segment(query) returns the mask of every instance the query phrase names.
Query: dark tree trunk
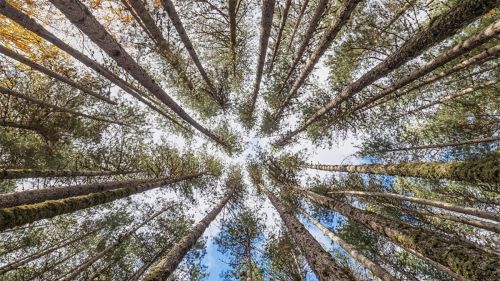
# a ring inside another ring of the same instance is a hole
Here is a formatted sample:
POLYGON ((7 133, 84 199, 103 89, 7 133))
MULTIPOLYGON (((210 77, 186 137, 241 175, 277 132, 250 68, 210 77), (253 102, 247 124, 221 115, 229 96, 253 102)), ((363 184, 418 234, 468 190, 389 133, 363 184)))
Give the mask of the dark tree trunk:
POLYGON ((283 31, 288 17, 289 11, 291 4, 291 0, 286 0, 285 5, 282 16, 279 30, 278 31, 277 37, 273 48, 273 52, 269 67, 268 74, 272 73, 274 63, 280 49, 280 43, 281 45, 283 31))
POLYGON ((85 176, 87 177, 104 176, 121 175, 134 173, 136 172, 116 171, 103 171, 81 170, 77 171, 65 170, 50 170, 28 169, 0 169, 0 180, 9 179, 35 178, 43 178, 66 177, 74 177, 85 176))

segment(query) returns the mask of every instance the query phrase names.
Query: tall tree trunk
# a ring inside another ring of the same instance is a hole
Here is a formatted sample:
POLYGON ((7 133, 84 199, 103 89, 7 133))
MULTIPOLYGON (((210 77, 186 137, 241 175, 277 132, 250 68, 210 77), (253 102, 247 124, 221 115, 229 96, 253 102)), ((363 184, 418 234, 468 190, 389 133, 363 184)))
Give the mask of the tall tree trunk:
POLYGON ((172 208, 174 206, 170 205, 164 208, 148 217, 128 231, 118 237, 115 242, 112 243, 103 250, 88 258, 82 263, 59 279, 63 281, 67 281, 76 280, 78 276, 94 263, 113 251, 129 238, 134 233, 140 228, 150 222, 157 217, 166 211, 172 208))
POLYGON ((391 267, 393 272, 397 272, 401 280, 412 281, 421 281, 414 276, 409 272, 407 270, 403 269, 397 264, 391 260, 389 260, 382 255, 378 253, 374 253, 374 256, 383 263, 391 267), (403 278, 400 277, 405 277, 403 278))
POLYGON ((285 27, 289 12, 289 11, 291 4, 291 0, 286 0, 281 20, 280 25, 275 43, 274 45, 273 52, 270 63, 268 73, 271 74, 272 72, 274 63, 280 49, 280 46, 282 38, 283 31, 285 27))
POLYGON ((303 17, 308 6, 309 0, 304 0, 304 2, 303 2, 297 19, 291 36, 290 35, 290 40, 288 45, 287 50, 291 50, 293 52, 292 48, 292 44, 294 43, 295 36, 297 32, 299 27, 302 22, 303 17))
POLYGON ((171 0, 162 0, 162 3, 172 23, 180 37, 180 38, 202 77, 208 87, 208 92, 218 103, 221 107, 225 107, 228 100, 219 93, 218 93, 201 63, 192 43, 189 38, 185 30, 181 20, 175 8, 175 6, 171 0))
POLYGON ((251 244, 250 240, 247 234, 247 237, 245 245, 246 267, 247 275, 247 281, 253 281, 253 268, 252 261, 251 248, 251 244))
POLYGON ((274 12, 275 0, 262 0, 262 7, 260 31, 259 52, 257 64, 256 69, 256 75, 251 98, 250 110, 249 110, 251 117, 255 109, 255 106, 260 88, 265 61, 267 52, 267 48, 271 31, 274 12))
POLYGON ((0 53, 15 60, 24 64, 37 71, 57 80, 73 87, 81 91, 86 94, 112 105, 117 105, 117 103, 102 95, 95 93, 90 89, 52 70, 34 62, 27 58, 9 49, 2 45, 0 45, 0 53))
POLYGON ((56 200, 71 197, 85 195, 92 193, 107 191, 132 186, 151 183, 160 183, 166 185, 180 181, 188 180, 198 178, 208 173, 202 172, 200 173, 196 173, 176 178, 167 177, 161 178, 154 178, 138 180, 114 181, 82 185, 56 187, 41 189, 35 189, 9 193, 0 194, 0 208, 4 208, 13 207, 21 205, 34 204, 49 200, 56 200))
POLYGON ((180 263, 184 257, 202 235, 204 232, 225 206, 228 202, 235 195, 233 190, 227 190, 223 198, 201 221, 196 224, 197 225, 177 243, 172 248, 167 254, 167 255, 163 257, 152 267, 150 269, 142 280, 144 281, 165 280, 170 276, 180 263))
POLYGON ((236 21, 237 13, 237 0, 228 0, 228 14, 229 20, 230 36, 230 40, 231 46, 230 46, 232 58, 232 67, 233 73, 236 73, 237 50, 237 19, 236 21))
POLYGON ((330 254, 322 248, 322 247, 293 214, 279 199, 262 184, 258 184, 258 188, 266 195, 280 216, 287 229, 290 236, 300 248, 309 265, 317 277, 320 281, 327 280, 352 280, 349 274, 337 264, 330 254))
POLYGON ((450 238, 437 235, 433 232, 418 228, 404 222, 396 221, 383 217, 375 213, 369 211, 358 209, 334 199, 320 195, 311 191, 295 188, 297 192, 313 201, 345 216, 359 223, 377 233, 390 239, 404 248, 412 250, 448 268, 453 272, 471 280, 498 280, 500 277, 500 261, 497 256, 485 252, 477 248, 472 244, 450 238))
POLYGON ((18 24, 50 42, 54 45, 104 77, 138 100, 176 125, 190 132, 190 130, 163 110, 159 108, 144 98, 145 94, 140 94, 140 91, 132 85, 119 77, 115 74, 106 68, 77 50, 62 41, 39 24, 33 19, 26 14, 7 3, 3 0, 0 0, 0 13, 5 16, 14 21, 18 24))
MULTIPOLYGON (((168 62, 177 73, 189 90, 193 90, 194 88, 193 82, 188 78, 186 72, 183 68, 184 63, 182 58, 180 54, 175 52, 172 47, 167 41, 164 37, 161 31, 156 24, 154 20, 146 8, 143 0, 129 0, 131 7, 135 12, 144 25, 145 31, 149 32, 151 35, 158 48, 167 62, 168 62)), ((127 0, 123 1, 127 3, 127 0)))
POLYGON ((463 0, 458 2, 448 10, 433 18, 428 26, 422 28, 417 32, 397 51, 388 56, 385 60, 377 65, 367 72, 354 82, 345 88, 329 102, 305 120, 295 129, 288 132, 275 142, 275 145, 282 146, 290 142, 294 136, 303 131, 310 125, 344 101, 350 98, 377 80, 385 76, 405 63, 418 56, 431 47, 445 39, 455 34, 461 29, 482 15, 499 5, 499 0, 486 0, 482 1, 472 0, 463 0))
MULTIPOLYGON (((355 165, 325 165, 303 164, 302 167, 312 169, 336 172, 359 173, 377 174, 395 176, 419 177, 433 179, 446 179, 460 181, 477 182, 496 183, 500 182, 500 168, 498 154, 494 153, 488 157, 479 160, 461 161, 443 163, 437 162, 414 162, 395 164, 377 164, 355 165)), ((493 189, 498 191, 498 188, 492 187, 493 189)))
POLYGON ((221 139, 196 121, 184 111, 184 109, 175 102, 146 72, 106 30, 97 20, 88 9, 80 0, 50 0, 50 2, 60 10, 68 19, 94 42, 98 46, 110 56, 121 67, 129 74, 167 106, 173 110, 176 114, 190 124, 199 131, 220 145, 228 148, 228 145, 221 139))
POLYGON ((156 254, 154 256, 151 260, 149 260, 143 264, 140 268, 131 275, 126 281, 138 281, 143 274, 164 254, 168 248, 167 249, 168 246, 161 250, 156 254))
MULTIPOLYGON (((49 129, 46 128, 39 124, 27 124, 19 123, 11 121, 0 120, 0 126, 3 127, 15 128, 18 129, 31 131, 36 133, 47 139, 51 140, 55 138, 52 135, 53 132, 49 129)), ((0 170, 0 179, 3 179, 2 176, 3 171, 0 170)))
POLYGON ((327 193, 334 194, 340 194, 348 196, 364 197, 365 198, 379 197, 389 199, 395 199, 401 201, 407 201, 420 204, 439 208, 451 211, 474 216, 482 218, 500 222, 500 214, 469 207, 465 207, 452 204, 445 202, 414 197, 394 193, 382 192, 359 191, 355 190, 340 190, 338 191, 332 191, 327 193))
POLYGON ((87 232, 82 235, 78 236, 75 238, 68 240, 70 237, 59 242, 54 245, 42 250, 30 255, 24 257, 0 267, 0 274, 4 274, 12 270, 14 270, 24 265, 41 257, 51 253, 75 242, 83 239, 90 235, 95 233, 102 228, 99 228, 94 230, 87 232))
POLYGON ((313 70, 315 66, 326 51, 330 47, 337 35, 345 24, 349 21, 352 13, 360 0, 344 0, 338 10, 334 18, 327 29, 322 36, 318 45, 311 54, 299 76, 294 82, 286 97, 285 98, 273 115, 275 120, 279 120, 281 117, 284 111, 290 104, 292 99, 296 96, 298 91, 313 70))
POLYGON ((131 127, 130 125, 123 122, 118 121, 109 119, 102 117, 94 116, 79 112, 71 109, 65 108, 45 102, 31 97, 0 86, 0 93, 5 94, 3 95, 11 96, 28 101, 31 103, 36 104, 42 107, 46 108, 55 109, 56 111, 68 113, 75 116, 78 116, 93 120, 125 126, 131 127))
POLYGON ((51 218, 60 215, 73 212, 95 206, 107 203, 149 190, 185 180, 182 176, 176 180, 168 180, 142 184, 98 192, 56 200, 49 200, 34 204, 30 204, 0 209, 0 230, 4 230, 43 219, 51 218))
POLYGON ((0 169, 0 180, 9 179, 37 178, 43 178, 66 177, 74 177, 85 176, 89 177, 100 176, 104 176, 121 175, 135 173, 137 172, 115 171, 103 171, 81 170, 77 171, 65 170, 26 169, 0 169))
MULTIPOLYGON (((25 279, 26 281, 30 281, 37 280, 35 281, 42 280, 47 280, 45 279, 44 279, 43 275, 51 270, 57 266, 67 261, 77 255, 80 252, 76 252, 71 254, 70 254, 58 261, 57 261, 49 266, 45 267, 42 271, 38 272, 32 277, 29 279, 25 279)), ((93 279, 88 279, 91 280, 93 279)))
POLYGON ((386 270, 376 263, 372 261, 365 256, 360 252, 356 250, 353 246, 348 243, 332 231, 324 226, 315 218, 310 215, 304 210, 300 208, 299 211, 318 228, 322 232, 341 247, 354 259, 366 268, 371 271, 373 275, 379 278, 384 281, 395 281, 399 280, 393 276, 386 270))
POLYGON ((383 153, 401 151, 419 150, 426 149, 432 149, 448 147, 454 147, 459 146, 479 144, 493 142, 500 141, 500 136, 493 136, 491 137, 479 138, 461 141, 456 141, 441 143, 426 145, 420 145, 408 147, 394 148, 376 151, 374 153, 383 153))
POLYGON ((474 93, 477 91, 496 84, 500 82, 500 79, 493 79, 495 80, 490 80, 478 85, 471 87, 465 89, 455 94, 442 97, 434 101, 411 110, 397 116, 394 118, 401 118, 408 115, 411 115, 422 110, 426 109, 438 104, 442 104, 450 101, 456 98, 464 96, 470 94, 474 93))

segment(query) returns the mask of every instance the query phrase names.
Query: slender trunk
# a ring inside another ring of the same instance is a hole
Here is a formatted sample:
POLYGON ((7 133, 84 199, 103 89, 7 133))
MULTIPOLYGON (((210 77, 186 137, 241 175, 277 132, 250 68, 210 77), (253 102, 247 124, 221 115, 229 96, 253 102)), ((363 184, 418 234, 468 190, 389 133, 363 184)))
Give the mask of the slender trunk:
MULTIPOLYGON (((31 124, 26 124, 14 122, 10 121, 0 120, 0 126, 3 127, 15 128, 18 129, 31 131, 41 135, 41 136, 46 138, 48 139, 52 139, 51 133, 50 129, 45 128, 39 124, 35 125, 31 124)), ((3 171, 0 171, 0 179, 5 179, 2 176, 3 171)))
POLYGON ((11 90, 0 86, 0 93, 10 96, 25 100, 31 103, 36 104, 42 107, 47 108, 55 109, 56 111, 68 113, 75 116, 78 116, 93 120, 116 124, 130 127, 130 125, 123 122, 118 121, 109 119, 102 117, 94 116, 79 112, 71 109, 65 108, 45 102, 17 92, 11 90))
POLYGON ((316 219, 310 215, 305 211, 303 209, 299 209, 300 212, 318 228, 322 232, 341 247, 354 259, 366 268, 371 271, 373 275, 379 278, 384 281, 395 281, 399 280, 393 276, 386 270, 376 263, 372 261, 365 256, 360 252, 356 250, 353 246, 348 243, 332 231, 324 226, 316 219))
POLYGON ((76 280, 78 276, 94 263, 113 251, 129 238, 134 233, 140 228, 147 224, 160 215, 174 206, 171 205, 164 208, 148 217, 125 233, 119 236, 116 241, 112 243, 103 250, 85 260, 84 262, 66 274, 60 279, 63 281, 67 281, 76 280))
POLYGON ((0 53, 13 59, 24 64, 37 71, 57 80, 64 83, 69 85, 81 91, 86 94, 112 105, 117 105, 117 103, 102 95, 95 93, 90 89, 52 70, 34 62, 27 58, 9 49, 2 45, 0 45, 0 53))
POLYGON ((253 268, 252 264, 251 247, 250 239, 249 238, 247 234, 246 244, 245 245, 246 264, 247 277, 247 281, 253 281, 253 268))
POLYGON ((274 45, 273 52, 269 67, 268 74, 272 73, 274 63, 280 49, 280 47, 279 49, 281 43, 283 31, 285 27, 289 12, 289 11, 291 4, 291 0, 286 0, 285 5, 282 16, 279 30, 278 31, 277 37, 274 45))
POLYGON ((431 149, 448 147, 452 147, 468 145, 480 144, 484 143, 500 141, 500 136, 493 136, 491 137, 479 138, 461 141, 449 142, 435 144, 415 146, 409 147, 394 148, 390 149, 375 151, 375 153, 383 153, 401 151, 419 150, 426 149, 431 149))
POLYGON ((65 262, 78 254, 79 254, 79 252, 75 252, 54 263, 49 266, 45 268, 40 272, 37 272, 34 276, 29 279, 25 280, 27 281, 38 280, 45 280, 47 279, 43 279, 43 275, 47 272, 48 272, 57 266, 65 262))
POLYGON ((138 89, 95 61, 85 55, 62 41, 39 24, 33 19, 24 13, 2 0, 0 0, 0 13, 5 16, 14 21, 18 24, 50 42, 54 45, 104 77, 141 102, 150 108, 166 118, 176 125, 188 131, 191 131, 171 116, 142 97, 146 94, 141 95, 138 89))
POLYGON ((96 278, 100 276, 103 272, 104 271, 108 269, 113 265, 112 263, 108 263, 106 266, 102 267, 94 272, 93 274, 89 276, 86 280, 92 281, 96 278))
POLYGON ((162 3, 178 34, 179 34, 180 38, 202 77, 208 87, 208 92, 217 102, 221 107, 225 107, 227 101, 226 98, 220 95, 209 78, 204 68, 201 63, 192 43, 187 34, 185 30, 181 20, 178 14, 172 1, 170 0, 162 0, 162 3))
POLYGON ((296 34, 301 23, 302 23, 302 19, 308 6, 309 0, 305 0, 302 4, 300 11, 293 30, 287 49, 293 51, 292 49, 292 45, 294 41, 295 37, 296 34))
POLYGON ((176 183, 184 180, 188 177, 181 177, 177 179, 149 183, 145 183, 137 185, 100 192, 91 193, 86 195, 77 196, 56 200, 49 200, 34 204, 30 204, 7 208, 0 209, 0 230, 4 230, 43 219, 51 218, 62 214, 71 213, 76 211, 103 204, 127 197, 131 195, 167 185, 176 183))
POLYGON ((498 280, 500 277, 500 261, 497 256, 485 252, 477 248, 472 244, 462 241, 458 241, 449 237, 440 236, 433 232, 418 228, 404 222, 391 220, 372 212, 355 208, 349 205, 325 196, 306 190, 295 188, 296 191, 313 201, 345 216, 355 221, 377 233, 390 239, 404 248, 415 251, 428 258, 446 267, 455 273, 471 280, 498 280))
POLYGON ((486 0, 482 1, 470 0, 463 0, 458 2, 448 10, 433 18, 428 26, 419 30, 397 51, 388 56, 385 60, 374 67, 354 82, 345 88, 334 98, 301 123, 296 129, 288 132, 277 141, 274 145, 283 146, 290 142, 293 137, 307 128, 314 122, 340 104, 380 78, 385 76, 402 65, 443 40, 455 34, 461 29, 498 5, 498 0, 486 0))
MULTIPOLYGON (((334 194, 340 194, 350 196, 362 197, 367 198, 376 197, 380 197, 388 199, 395 199, 401 201, 407 201, 420 204, 439 208, 444 209, 450 211, 461 213, 478 217, 491 220, 500 222, 500 214, 469 207, 465 207, 452 204, 445 202, 414 197, 394 193, 382 192, 359 191, 351 190, 340 190, 327 193, 334 194)), ((497 229, 500 229, 500 225, 497 225, 497 229)))
POLYGON ((89 177, 100 176, 104 176, 121 175, 135 173, 137 172, 115 171, 102 171, 82 170, 76 171, 66 170, 24 169, 0 169, 0 180, 9 179, 39 178, 69 177, 75 177, 84 176, 89 177))
POLYGON ((228 0, 228 15, 229 19, 230 37, 231 46, 230 46, 232 58, 232 65, 233 73, 236 73, 236 67, 237 55, 236 51, 237 47, 237 22, 236 18, 237 14, 237 0, 228 0))
POLYGON ((408 115, 411 115, 422 110, 426 109, 438 104, 442 104, 459 97, 474 93, 477 91, 496 84, 500 82, 500 79, 493 79, 495 80, 490 80, 482 84, 480 84, 476 86, 467 88, 455 94, 447 96, 442 97, 434 101, 416 108, 400 115, 399 115, 394 118, 401 118, 408 115))
POLYGON ((50 0, 50 2, 60 10, 68 19, 94 42, 98 46, 104 51, 135 79, 138 81, 147 89, 180 117, 190 124, 199 131, 222 146, 227 147, 226 143, 196 121, 184 111, 184 109, 175 102, 146 72, 126 51, 106 30, 97 20, 88 9, 80 0, 50 0))
POLYGON ((286 206, 271 192, 260 183, 258 187, 268 198, 280 216, 287 229, 290 236, 300 248, 314 273, 320 281, 327 280, 352 280, 349 274, 337 264, 330 254, 322 248, 322 247, 286 206))
POLYGON ((13 207, 21 205, 34 204, 49 200, 56 200, 71 197, 85 195, 92 193, 107 191, 137 185, 160 182, 163 184, 167 184, 179 181, 180 180, 188 180, 198 178, 208 173, 202 172, 200 173, 196 173, 179 178, 163 177, 165 178, 154 178, 138 180, 114 181, 82 185, 67 186, 28 190, 16 192, 0 194, 0 208, 4 208, 13 207))
MULTIPOLYGON (((143 0, 129 0, 132 9, 136 13, 140 20, 143 24, 146 32, 150 33, 158 48, 167 62, 172 66, 189 90, 193 90, 194 86, 192 82, 188 77, 185 70, 183 68, 184 63, 182 58, 180 54, 176 53, 173 48, 164 37, 161 31, 156 24, 154 20, 146 8, 143 0)), ((127 0, 123 1, 127 3, 127 0)))
POLYGON ((325 53, 328 48, 330 47, 337 35, 345 24, 349 21, 350 17, 360 0, 347 0, 343 1, 330 25, 322 36, 317 46, 309 57, 303 69, 293 84, 287 95, 277 110, 273 115, 275 120, 278 120, 282 115, 284 111, 290 104, 292 99, 296 96, 298 91, 309 76, 320 59, 325 53))
POLYGON ((48 248, 35 253, 17 260, 1 267, 0 268, 0 274, 4 274, 9 271, 14 270, 28 263, 53 252, 64 247, 82 239, 100 230, 100 228, 93 230, 85 233, 85 234, 78 236, 74 239, 68 240, 70 237, 48 248))
POLYGON ((374 253, 375 257, 381 261, 385 264, 392 268, 393 271, 398 273, 399 277, 404 277, 404 279, 400 278, 400 279, 408 281, 421 281, 415 277, 410 273, 412 272, 408 272, 400 267, 400 266, 391 260, 386 259, 384 256, 378 253, 374 253))
POLYGON ((250 111, 250 116, 253 115, 257 98, 260 88, 265 61, 267 52, 267 48, 271 31, 274 12, 275 0, 262 0, 262 7, 261 20, 260 31, 259 52, 257 64, 256 69, 256 75, 252 94, 251 98, 250 111))
POLYGON ((155 262, 157 260, 163 255, 167 249, 167 247, 164 248, 156 254, 154 256, 152 259, 146 262, 136 271, 125 281, 138 281, 140 278, 155 262))
MULTIPOLYGON (((500 182, 500 168, 498 155, 494 153, 488 157, 479 160, 459 161, 443 163, 437 162, 414 162, 395 164, 377 164, 355 165, 321 165, 305 164, 301 166, 306 168, 326 171, 356 173, 380 174, 384 175, 397 176, 417 177, 433 179, 446 179, 459 181, 496 183, 500 182)), ((498 191, 498 188, 492 187, 492 190, 498 191)))
POLYGON ((201 221, 196 224, 197 225, 177 243, 172 248, 167 255, 163 257, 148 271, 142 281, 166 280, 178 266, 184 257, 202 235, 204 232, 225 206, 228 202, 235 195, 233 190, 228 190, 223 198, 201 221))

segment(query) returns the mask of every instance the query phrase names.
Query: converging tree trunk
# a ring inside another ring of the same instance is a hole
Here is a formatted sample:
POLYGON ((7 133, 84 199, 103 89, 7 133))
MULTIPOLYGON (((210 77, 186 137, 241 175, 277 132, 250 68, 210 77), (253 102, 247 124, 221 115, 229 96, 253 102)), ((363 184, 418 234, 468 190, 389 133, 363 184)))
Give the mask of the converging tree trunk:
POLYGON ((289 43, 287 49, 293 52, 292 45, 294 42, 295 36, 297 32, 302 21, 304 15, 309 3, 309 0, 303 0, 305 1, 301 4, 301 8, 299 14, 295 23, 293 31, 290 37, 289 43))
POLYGON ((223 140, 201 125, 185 112, 183 108, 176 103, 146 72, 126 51, 106 30, 97 20, 88 9, 87 7, 78 0, 49 0, 55 6, 77 27, 85 34, 97 45, 104 51, 135 79, 167 106, 173 110, 176 114, 190 124, 199 131, 217 143, 227 148, 227 144, 223 140))
POLYGON ((449 237, 444 237, 433 232, 424 229, 418 228, 404 222, 396 221, 383 217, 375 213, 369 211, 358 209, 352 206, 322 195, 306 190, 295 188, 297 192, 313 201, 345 216, 359 223, 377 233, 390 239, 404 248, 417 252, 426 257, 446 267, 455 273, 467 279, 474 280, 497 280, 500 276, 500 261, 497 256, 483 251, 471 244, 461 240, 459 241, 449 237))
POLYGON ((450 147, 463 146, 468 145, 472 145, 486 143, 500 141, 500 136, 491 136, 493 137, 488 137, 472 139, 468 140, 448 142, 434 144, 424 145, 419 145, 408 147, 393 148, 389 149, 375 151, 375 153, 382 153, 402 151, 420 150, 427 149, 432 149, 450 147))
POLYGON ((279 214, 291 237, 298 245, 301 251, 306 258, 312 270, 320 281, 327 280, 352 280, 349 274, 337 264, 330 254, 322 248, 322 247, 307 230, 286 206, 271 192, 262 184, 258 184, 258 188, 264 193, 271 202, 273 206, 279 214))
POLYGON ((261 32, 260 36, 259 47, 258 59, 256 69, 256 75, 251 98, 250 111, 250 115, 253 115, 257 98, 260 88, 265 61, 267 52, 267 48, 271 31, 274 12, 275 0, 263 0, 262 3, 261 24, 260 27, 261 32))
POLYGON ((232 67, 233 73, 236 73, 237 51, 237 19, 236 21, 237 13, 237 0, 228 0, 228 16, 229 20, 230 36, 230 45, 232 60, 232 67))
POLYGON ((453 35, 482 15, 499 5, 498 0, 487 0, 483 1, 469 0, 457 1, 453 7, 433 18, 428 26, 422 28, 418 31, 395 52, 391 54, 380 63, 367 72, 354 82, 345 88, 330 101, 305 120, 295 129, 280 137, 275 143, 275 145, 282 146, 290 142, 293 137, 307 128, 314 122, 346 100, 350 98, 380 78, 385 76, 405 63, 421 54, 432 46, 453 35))
POLYGON ((317 227, 322 232, 341 247, 354 259, 362 265, 373 273, 373 275, 379 278, 384 281, 397 281, 398 279, 393 276, 386 270, 378 264, 372 261, 358 251, 351 245, 341 238, 336 234, 332 231, 324 226, 316 219, 310 215, 303 209, 299 209, 300 212, 317 227))
POLYGON ((285 27, 289 12, 289 11, 291 4, 291 0, 286 0, 284 9, 283 10, 280 25, 275 43, 273 49, 272 57, 271 58, 268 73, 272 73, 274 62, 277 56, 280 49, 281 40, 282 40, 283 31, 285 27))
POLYGON ((67 170, 59 170, 37 169, 0 169, 0 180, 9 179, 37 178, 42 178, 65 177, 76 177, 83 176, 90 177, 103 176, 122 175, 129 174, 137 172, 117 171, 103 171, 81 170, 77 171, 67 170))
POLYGON ((302 167, 312 169, 336 172, 359 173, 377 174, 395 176, 400 176, 417 177, 433 179, 445 179, 461 181, 476 182, 496 183, 500 182, 500 168, 498 155, 495 153, 483 159, 476 160, 449 162, 445 163, 435 162, 421 162, 393 164, 377 164, 355 165, 341 165, 303 164, 302 167))
POLYGON ((184 257, 202 235, 204 232, 225 206, 233 197, 235 195, 233 190, 228 190, 221 201, 199 222, 193 227, 189 233, 185 235, 182 239, 173 246, 171 250, 152 267, 150 269, 142 280, 145 281, 158 281, 165 280, 170 276, 180 263, 184 257))

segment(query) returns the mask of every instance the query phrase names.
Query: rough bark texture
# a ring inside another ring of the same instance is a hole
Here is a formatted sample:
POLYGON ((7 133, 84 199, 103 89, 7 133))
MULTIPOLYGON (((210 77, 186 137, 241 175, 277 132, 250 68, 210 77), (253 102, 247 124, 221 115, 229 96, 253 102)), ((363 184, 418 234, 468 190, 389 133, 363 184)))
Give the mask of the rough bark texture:
POLYGON ((123 234, 118 237, 115 242, 112 243, 103 250, 88 258, 82 263, 78 266, 66 274, 59 280, 66 281, 76 280, 79 275, 88 268, 94 263, 99 260, 103 257, 110 253, 119 246, 125 241, 134 233, 140 228, 150 222, 157 217, 166 211, 172 208, 172 206, 167 206, 169 207, 164 208, 157 212, 146 218, 140 223, 135 226, 123 234))
POLYGON ((119 77, 106 68, 77 50, 62 41, 39 24, 33 19, 26 14, 7 3, 3 0, 0 0, 0 13, 14 21, 23 27, 50 42, 76 59, 85 65, 101 75, 144 104, 169 120, 178 126, 188 131, 190 130, 164 111, 142 97, 146 94, 141 95, 139 90, 138 90, 132 85, 119 77))
POLYGON ((98 46, 104 51, 135 79, 167 106, 175 112, 180 117, 199 131, 222 146, 227 147, 227 144, 209 130, 205 128, 185 112, 183 108, 178 105, 145 71, 105 29, 96 19, 87 8, 78 0, 49 0, 55 6, 77 27, 84 33, 98 46))
POLYGON ((120 175, 133 173, 135 172, 113 171, 101 171, 81 170, 77 171, 65 170, 49 170, 27 169, 0 169, 0 180, 7 179, 35 178, 42 178, 65 177, 92 176, 103 176, 120 175))
POLYGON ((83 113, 70 109, 65 108, 45 102, 31 97, 0 86, 0 93, 18 98, 40 106, 46 108, 50 108, 55 110, 59 112, 63 112, 68 113, 75 116, 78 116, 93 120, 116 124, 124 126, 130 126, 130 125, 122 122, 101 117, 95 116, 90 115, 83 113))
POLYGON ((80 196, 76 196, 58 200, 48 200, 40 203, 24 205, 8 208, 0 209, 0 230, 4 230, 36 221, 51 218, 63 214, 70 213, 87 208, 111 202, 134 194, 143 192, 152 189, 163 186, 167 183, 172 183, 170 180, 169 181, 161 182, 148 183, 100 192, 92 193, 80 196))
POLYGON ((184 257, 202 235, 211 223, 234 195, 234 190, 228 190, 221 201, 199 222, 197 223, 195 227, 177 243, 172 248, 167 254, 167 255, 161 258, 146 274, 142 281, 155 281, 166 280, 178 266, 184 257))
POLYGON ((310 215, 305 211, 303 209, 299 209, 301 213, 317 227, 322 232, 341 247, 352 257, 362 265, 366 268, 371 271, 373 275, 379 278, 384 281, 398 281, 398 279, 393 276, 386 270, 376 263, 372 261, 358 251, 351 245, 338 236, 332 231, 325 227, 316 219, 310 215))
POLYGON ((286 0, 284 9, 283 10, 280 25, 275 43, 273 48, 273 52, 269 67, 268 73, 272 73, 274 63, 277 56, 279 52, 282 38, 283 31, 288 17, 289 11, 291 4, 291 0, 286 0))
POLYGON ((37 71, 55 79, 59 81, 69 85, 81 91, 86 94, 103 101, 109 104, 116 105, 117 103, 102 95, 95 93, 90 89, 58 73, 32 61, 25 57, 7 48, 0 44, 0 53, 22 63, 37 71))
POLYGON ((99 229, 93 230, 77 237, 73 239, 65 239, 55 245, 48 248, 35 253, 24 257, 0 267, 0 274, 4 274, 9 271, 14 270, 28 263, 53 252, 64 247, 82 239, 92 234, 97 232, 100 228, 99 229))
POLYGON ((181 20, 178 14, 172 1, 170 0, 162 0, 162 3, 177 32, 179 36, 190 56, 208 87, 209 93, 219 104, 222 107, 224 107, 226 102, 224 98, 219 95, 205 70, 201 63, 192 43, 187 34, 185 30, 181 20))
POLYGON ((352 196, 372 198, 370 197, 381 197, 389 199, 394 199, 402 201, 407 201, 425 205, 439 208, 451 211, 470 215, 492 220, 500 222, 500 214, 469 207, 465 207, 452 204, 445 202, 414 197, 394 193, 382 192, 359 191, 353 190, 344 190, 340 191, 334 191, 328 193, 335 194, 340 194, 352 196))
POLYGON ((474 0, 463 0, 455 2, 455 5, 445 12, 433 18, 428 25, 417 32, 397 51, 389 55, 385 60, 374 67, 354 82, 345 88, 334 98, 324 106, 320 108, 313 114, 299 125, 299 127, 287 133, 274 144, 280 146, 287 144, 294 136, 303 131, 310 125, 328 112, 372 83, 385 76, 405 63, 421 54, 432 46, 453 35, 461 29, 482 15, 494 8, 500 4, 500 0, 486 0, 482 1, 474 0))
POLYGON ((445 103, 457 98, 470 94, 474 93, 477 91, 496 84, 500 82, 500 79, 496 79, 494 80, 490 80, 484 83, 480 84, 476 86, 467 88, 455 94, 447 96, 442 97, 434 101, 416 108, 397 116, 396 118, 401 118, 405 116, 413 114, 420 111, 435 106, 433 105, 441 104, 445 103))
POLYGON ((334 18, 330 25, 323 35, 318 45, 308 59, 304 67, 299 76, 294 82, 289 92, 277 110, 273 115, 275 120, 281 118, 284 111, 290 104, 292 99, 297 95, 299 89, 307 79, 317 63, 331 45, 342 27, 347 23, 350 18, 352 13, 360 0, 344 0, 338 10, 334 18))
POLYGON ((41 189, 26 190, 24 191, 0 194, 0 208, 7 208, 22 205, 39 203, 48 200, 56 200, 71 197, 85 195, 92 193, 100 192, 137 185, 146 184, 150 184, 160 182, 165 185, 180 181, 188 180, 200 177, 207 173, 197 173, 195 174, 189 175, 177 178, 157 178, 138 180, 116 181, 83 185, 66 186, 41 189))
POLYGON ((298 192, 313 201, 345 216, 390 239, 404 248, 412 250, 446 267, 455 273, 465 278, 472 280, 498 280, 500 277, 500 260, 497 255, 487 253, 464 241, 458 241, 449 237, 444 237, 433 232, 418 228, 403 222, 390 220, 375 213, 355 208, 349 205, 313 192, 296 188, 298 192))
MULTIPOLYGON (((356 165, 338 165, 304 164, 303 167, 313 169, 337 172, 359 173, 378 174, 396 176, 400 176, 417 177, 433 179, 445 179, 461 181, 493 183, 494 184, 500 182, 500 160, 498 153, 494 153, 488 157, 479 160, 461 161, 444 163, 436 162, 421 162, 393 164, 378 164, 356 165)), ((495 189, 498 191, 498 187, 495 189)))
POLYGON ((259 52, 257 64, 256 69, 256 75, 251 98, 250 111, 250 115, 253 115, 257 98, 260 88, 265 61, 267 52, 267 48, 271 31, 274 11, 275 0, 263 0, 262 6, 261 25, 260 27, 261 31, 259 45, 259 52))
POLYGON ((230 36, 230 41, 231 45, 230 46, 232 58, 232 66, 233 72, 236 72, 236 67, 237 55, 236 51, 237 47, 237 22, 236 18, 237 14, 237 0, 228 0, 228 16, 229 20, 230 36))
POLYGON ((352 280, 349 274, 344 271, 340 266, 338 266, 330 254, 322 248, 322 247, 293 214, 274 194, 261 184, 259 184, 259 189, 268 197, 272 204, 279 214, 288 231, 290 236, 300 248, 309 265, 317 277, 320 281, 327 280, 352 280))
POLYGON ((421 145, 419 146, 405 147, 388 149, 384 150, 376 151, 376 153, 381 153, 401 151, 419 150, 426 149, 433 149, 438 148, 451 147, 469 145, 480 144, 484 143, 500 141, 500 136, 493 136, 491 137, 479 138, 461 141, 449 142, 441 143, 437 144, 421 145))

